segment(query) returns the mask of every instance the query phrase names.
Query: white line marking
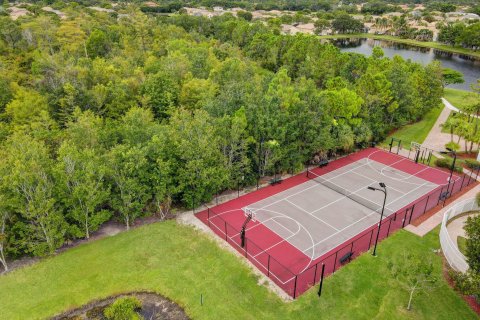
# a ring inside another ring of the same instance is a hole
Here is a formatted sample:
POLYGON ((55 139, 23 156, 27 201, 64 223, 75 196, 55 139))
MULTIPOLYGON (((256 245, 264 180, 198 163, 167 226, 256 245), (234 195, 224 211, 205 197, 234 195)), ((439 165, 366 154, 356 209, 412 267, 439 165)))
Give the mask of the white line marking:
POLYGON ((305 210, 299 206, 288 200, 284 200, 287 202, 301 210, 301 211, 318 220, 326 225, 331 228, 337 231, 339 230, 335 227, 326 222, 320 218, 305 210))

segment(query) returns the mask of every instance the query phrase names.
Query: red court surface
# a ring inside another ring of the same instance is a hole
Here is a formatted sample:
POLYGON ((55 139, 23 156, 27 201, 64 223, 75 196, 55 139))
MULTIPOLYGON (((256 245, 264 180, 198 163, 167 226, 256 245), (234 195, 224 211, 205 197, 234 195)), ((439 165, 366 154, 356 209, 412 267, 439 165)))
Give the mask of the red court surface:
POLYGON ((378 186, 378 182, 384 182, 389 187, 384 218, 380 224, 379 239, 383 239, 394 231, 403 227, 440 203, 443 194, 453 195, 474 181, 473 177, 454 175, 450 184, 448 184, 449 172, 415 163, 407 158, 375 148, 369 148, 331 162, 327 167, 311 169, 309 173, 302 173, 285 180, 280 184, 263 188, 196 214, 199 219, 230 244, 287 293, 294 298, 319 282, 323 265, 327 276, 349 261, 372 247, 377 236, 383 193, 368 191, 367 186, 378 186), (241 247, 240 231, 245 219, 244 207, 255 212, 256 221, 250 221, 247 225, 245 247, 241 247))

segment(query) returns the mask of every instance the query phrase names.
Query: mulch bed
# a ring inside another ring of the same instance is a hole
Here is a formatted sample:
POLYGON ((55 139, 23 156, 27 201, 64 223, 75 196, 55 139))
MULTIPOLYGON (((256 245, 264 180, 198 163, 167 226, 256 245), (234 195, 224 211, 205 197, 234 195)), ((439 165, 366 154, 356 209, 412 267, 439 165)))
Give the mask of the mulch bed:
POLYGON ((461 296, 463 300, 465 300, 472 310, 477 313, 480 317, 480 305, 478 301, 473 296, 463 295, 462 293, 455 289, 454 283, 452 278, 450 277, 449 272, 449 268, 445 258, 443 257, 442 261, 443 267, 443 275, 445 279, 449 285, 451 287, 461 296))
POLYGON ((179 305, 168 299, 158 294, 151 292, 130 292, 132 293, 121 294, 100 300, 95 300, 79 308, 65 312, 50 319, 55 320, 75 320, 84 319, 88 320, 92 319, 99 320, 105 319, 103 315, 104 310, 116 300, 122 297, 135 297, 141 302, 142 306, 141 310, 138 312, 143 319, 162 320, 186 320, 190 319, 179 305))

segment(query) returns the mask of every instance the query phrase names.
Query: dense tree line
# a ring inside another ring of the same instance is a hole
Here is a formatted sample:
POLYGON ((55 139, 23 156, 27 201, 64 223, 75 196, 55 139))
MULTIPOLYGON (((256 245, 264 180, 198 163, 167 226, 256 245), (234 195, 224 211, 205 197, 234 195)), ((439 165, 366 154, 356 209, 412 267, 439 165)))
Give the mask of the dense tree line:
POLYGON ((438 41, 451 45, 455 46, 459 46, 470 49, 477 50, 480 48, 480 22, 476 22, 468 25, 464 23, 450 23, 445 25, 441 27, 438 37, 438 41))
POLYGON ((392 60, 383 57, 382 49, 376 48, 372 57, 343 53, 331 45, 321 44, 315 36, 285 36, 279 34, 277 27, 225 16, 208 19, 183 15, 157 18, 148 17, 133 7, 120 19, 104 13, 80 12, 72 18, 61 21, 46 14, 15 21, 0 16, 0 257, 49 254, 69 239, 87 238, 106 221, 113 218, 123 221, 128 229, 139 216, 154 213, 164 217, 172 205, 182 205, 190 208, 211 199, 218 191, 254 183, 259 176, 288 171, 298 171, 313 157, 349 151, 381 139, 393 129, 419 119, 432 108, 437 106, 442 92, 442 70, 438 64, 423 66, 396 57, 392 60))

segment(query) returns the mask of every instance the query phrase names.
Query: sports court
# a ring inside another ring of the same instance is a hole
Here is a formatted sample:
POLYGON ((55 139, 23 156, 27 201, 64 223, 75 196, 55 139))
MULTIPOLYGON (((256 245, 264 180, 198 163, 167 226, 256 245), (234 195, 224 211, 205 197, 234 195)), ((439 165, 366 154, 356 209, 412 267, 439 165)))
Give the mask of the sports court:
POLYGON ((378 190, 371 190, 367 187, 379 188, 380 181, 386 185, 387 194, 384 215, 379 234, 381 240, 440 203, 442 194, 447 191, 455 193, 472 180, 455 174, 448 185, 449 172, 415 163, 407 158, 375 148, 369 148, 332 162, 323 168, 313 167, 308 171, 285 180, 280 184, 264 188, 198 213, 197 217, 244 255, 263 272, 294 298, 320 280, 319 265, 324 264, 326 274, 332 273, 339 267, 370 248, 374 243, 384 199, 384 193, 378 190), (253 217, 245 226, 245 240, 243 248, 240 234, 248 213, 253 217))

